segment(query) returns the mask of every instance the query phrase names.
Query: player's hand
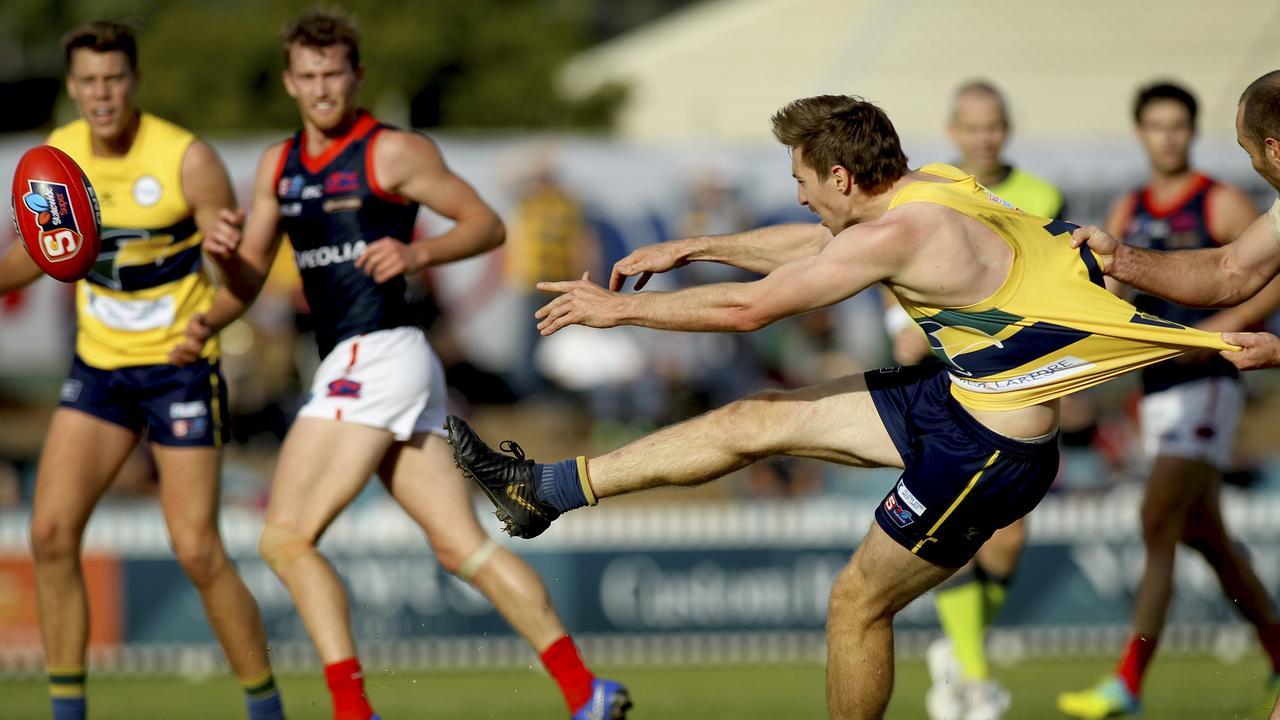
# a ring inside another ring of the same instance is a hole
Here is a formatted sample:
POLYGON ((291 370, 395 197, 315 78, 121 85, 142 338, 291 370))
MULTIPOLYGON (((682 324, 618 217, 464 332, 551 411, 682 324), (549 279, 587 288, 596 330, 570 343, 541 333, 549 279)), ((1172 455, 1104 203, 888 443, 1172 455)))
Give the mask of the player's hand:
POLYGON ((384 237, 369 244, 365 250, 355 262, 355 266, 380 284, 402 274, 416 274, 426 267, 428 259, 424 248, 405 243, 395 238, 384 237))
POLYGON ((1222 351, 1221 355, 1241 370, 1247 370, 1271 367, 1280 367, 1280 339, 1269 333, 1233 333, 1222 333, 1223 342, 1242 348, 1237 351, 1222 351))
POLYGON ((214 333, 213 329, 207 324, 207 317, 203 314, 194 314, 189 322, 184 332, 184 337, 170 353, 169 358, 172 364, 180 367, 188 365, 198 360, 202 354, 205 344, 214 333))
POLYGON ((677 245, 678 241, 668 241, 639 248, 614 264, 608 288, 614 291, 621 290, 627 277, 640 275, 634 287, 635 292, 641 290, 647 283, 654 273, 659 273, 687 265, 688 261, 677 245))
POLYGON ((219 261, 230 259, 235 253, 240 243, 242 235, 242 229, 245 219, 245 211, 241 208, 221 210, 215 225, 206 232, 202 241, 203 248, 210 256, 219 261))
POLYGON ((1072 232, 1071 245, 1074 249, 1086 244, 1090 249, 1101 257, 1103 274, 1109 273, 1116 253, 1121 244, 1118 240, 1100 228, 1092 225, 1078 228, 1072 232))
POLYGON ((620 316, 619 310, 626 299, 617 293, 590 282, 589 273, 585 273, 580 280, 557 282, 538 282, 536 288, 541 291, 560 294, 536 312, 535 316, 539 321, 537 326, 541 335, 548 336, 562 328, 573 324, 599 328, 615 327, 620 316))

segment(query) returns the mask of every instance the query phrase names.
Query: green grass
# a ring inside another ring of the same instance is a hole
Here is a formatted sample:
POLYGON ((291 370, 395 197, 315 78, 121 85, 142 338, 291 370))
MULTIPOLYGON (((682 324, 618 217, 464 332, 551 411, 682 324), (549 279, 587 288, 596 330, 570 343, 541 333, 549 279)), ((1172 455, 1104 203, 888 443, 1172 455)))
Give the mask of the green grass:
MULTIPOLYGON (((606 674, 626 680, 636 701, 634 720, 786 720, 824 717, 823 671, 820 665, 781 665, 773 666, 609 668, 606 674)), ((563 720, 567 716, 550 680, 534 671, 405 671, 368 674, 367 686, 376 708, 386 720, 474 720, 493 718, 508 720, 563 720)), ((1147 680, 1144 717, 1150 720, 1206 720, 1266 717, 1261 708, 1265 673, 1263 660, 1256 656, 1230 665, 1205 656, 1171 656, 1159 658, 1147 680)), ((176 678, 150 677, 146 678, 103 678, 90 681, 91 717, 95 720, 178 718, 185 720, 233 720, 244 716, 237 685, 226 677, 197 682, 176 678)), ((1059 718, 1052 706, 1059 690, 1084 688, 1109 670, 1109 661, 1030 661, 1014 667, 996 669, 996 676, 1015 693, 1009 720, 1032 720, 1059 718)), ((318 673, 307 675, 287 675, 279 679, 292 720, 328 720, 328 697, 318 673)), ((11 720, 48 717, 45 685, 36 681, 0 681, 0 717, 11 720)), ((928 680, 922 662, 901 663, 894 700, 887 716, 890 720, 917 720, 924 717, 922 699, 928 680)))

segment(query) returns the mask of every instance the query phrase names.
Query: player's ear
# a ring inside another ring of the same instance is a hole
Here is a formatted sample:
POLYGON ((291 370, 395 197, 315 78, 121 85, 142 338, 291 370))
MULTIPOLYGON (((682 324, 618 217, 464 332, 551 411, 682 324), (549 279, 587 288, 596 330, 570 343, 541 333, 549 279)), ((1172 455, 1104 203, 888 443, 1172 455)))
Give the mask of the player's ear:
POLYGON ((841 193, 848 194, 853 189, 853 181, 851 175, 847 169, 840 165, 835 165, 829 170, 834 180, 836 189, 841 193))
POLYGON ((282 81, 287 93, 293 98, 297 98, 298 92, 296 85, 294 83, 290 70, 287 68, 282 71, 282 81))
POLYGON ((1269 162, 1275 167, 1280 168, 1280 140, 1268 137, 1264 143, 1264 152, 1269 162))

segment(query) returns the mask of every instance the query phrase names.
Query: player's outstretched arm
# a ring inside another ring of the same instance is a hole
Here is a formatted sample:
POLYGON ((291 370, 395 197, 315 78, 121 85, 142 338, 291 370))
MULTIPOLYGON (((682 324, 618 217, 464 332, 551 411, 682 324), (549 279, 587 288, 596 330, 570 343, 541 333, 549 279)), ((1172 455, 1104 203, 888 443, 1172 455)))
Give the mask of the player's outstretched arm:
POLYGON ((639 276, 634 289, 640 291, 654 273, 664 272, 697 261, 715 262, 765 274, 795 260, 820 253, 832 239, 830 232, 820 224, 788 224, 762 228, 726 235, 698 236, 659 243, 642 247, 615 263, 609 283, 610 289, 620 290, 627 277, 639 276))
POLYGON ((1085 243, 1102 258, 1105 274, 1134 287, 1188 306, 1219 307, 1236 305, 1253 296, 1280 271, 1280 230, 1266 214, 1253 222, 1237 240, 1220 248, 1171 252, 1160 252, 1141 249, 1119 243, 1115 238, 1096 227, 1080 228, 1073 235, 1072 244, 1077 247, 1085 243))
POLYGON ((408 245, 389 238, 372 242, 355 264, 380 283, 402 273, 415 273, 426 267, 467 258, 495 248, 505 240, 505 227, 497 214, 467 182, 450 170, 436 144, 425 136, 418 133, 388 130, 379 133, 374 142, 374 179, 386 192, 419 203, 456 223, 451 229, 440 235, 418 240, 408 245))
POLYGON ((624 295, 593 284, 587 276, 576 281, 538 283, 539 290, 560 294, 536 313, 541 334, 549 335, 570 324, 600 327, 631 325, 670 330, 744 332, 756 330, 782 318, 837 303, 879 281, 891 277, 903 261, 905 244, 889 227, 865 225, 845 230, 817 255, 801 258, 782 266, 761 280, 745 283, 723 283, 669 292, 648 292, 624 295))
POLYGON ((0 296, 27 286, 41 276, 42 272, 19 241, 15 241, 0 258, 0 296))
MULTIPOLYGON (((1258 219, 1257 208, 1243 192, 1233 186, 1222 184, 1215 187, 1208 199, 1210 230, 1214 238, 1220 238, 1227 244, 1242 238, 1252 223, 1258 219)), ((1201 329, 1220 332, 1244 330, 1257 323, 1264 321, 1280 304, 1280 277, 1274 277, 1252 296, 1238 305, 1221 310, 1197 325, 1201 329)))

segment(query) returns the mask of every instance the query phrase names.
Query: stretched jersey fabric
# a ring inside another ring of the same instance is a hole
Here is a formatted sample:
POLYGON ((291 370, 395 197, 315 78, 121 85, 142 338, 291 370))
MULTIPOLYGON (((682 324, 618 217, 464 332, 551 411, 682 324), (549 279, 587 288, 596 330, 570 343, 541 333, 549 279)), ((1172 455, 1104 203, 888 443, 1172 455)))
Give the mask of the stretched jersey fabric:
POLYGON ((1065 210, 1065 201, 1061 192, 1047 181, 1037 176, 1014 167, 1002 181, 987 188, 993 193, 1029 214, 1050 218, 1062 218, 1065 210))
POLYGON ((303 130, 286 142, 276 174, 276 192, 279 203, 281 228, 290 241, 316 328, 316 338, 322 358, 344 339, 374 331, 416 325, 406 301, 406 281, 401 275, 379 284, 353 264, 369 244, 386 236, 410 243, 419 206, 386 192, 377 183, 373 167, 373 144, 377 134, 387 127, 362 110, 345 136, 335 140, 319 158, 308 155, 303 130))
MULTIPOLYGON (((201 236, 181 187, 181 167, 186 152, 195 138, 190 132, 155 116, 143 112, 135 141, 124 158, 96 157, 92 151, 89 127, 83 118, 52 131, 48 143, 68 153, 82 167, 98 195, 103 226, 101 251, 90 275, 77 283, 76 300, 78 319, 76 353, 87 365, 105 370, 167 363, 170 350, 180 341, 191 316, 208 311, 214 294, 213 279, 202 259, 201 236)), ((216 337, 207 343, 202 357, 215 359, 219 351, 216 337)))
MULTIPOLYGON (((1152 200, 1149 187, 1143 187, 1134 192, 1129 218, 1125 225, 1124 241, 1130 245, 1161 251, 1209 248, 1217 246, 1208 227, 1208 197, 1216 183, 1208 176, 1196 174, 1184 196, 1167 205, 1160 206, 1152 200)), ((1143 390, 1149 394, 1207 377, 1238 377, 1238 370, 1221 356, 1215 356, 1204 362, 1186 363, 1161 363, 1142 369, 1143 390)), ((1133 304, 1140 310, 1186 325, 1194 325, 1219 311, 1212 309, 1187 307, 1147 293, 1137 292, 1132 299, 1133 304)))
POLYGON ((1173 357, 1190 348, 1233 349, 1217 334, 1198 331, 1138 310, 1104 289, 1100 261, 1087 247, 1072 250, 1068 240, 1074 224, 1026 214, 986 190, 971 177, 950 165, 932 164, 920 171, 949 179, 951 183, 916 182, 900 190, 891 201, 889 210, 910 202, 925 202, 945 206, 980 222, 1001 237, 1013 251, 1012 265, 1002 286, 988 298, 968 306, 944 308, 917 304, 899 296, 900 302, 927 335, 934 354, 950 368, 951 393, 963 406, 984 410, 1010 410, 1035 405, 1099 384, 1122 374, 1173 357))

